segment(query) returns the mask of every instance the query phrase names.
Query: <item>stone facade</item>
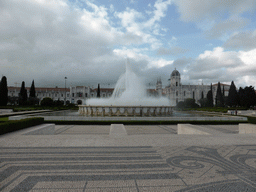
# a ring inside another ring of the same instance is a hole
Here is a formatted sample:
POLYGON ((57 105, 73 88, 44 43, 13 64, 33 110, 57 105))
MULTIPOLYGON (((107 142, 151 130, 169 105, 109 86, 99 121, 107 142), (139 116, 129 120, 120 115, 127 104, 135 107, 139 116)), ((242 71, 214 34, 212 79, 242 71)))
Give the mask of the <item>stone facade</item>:
MULTIPOLYGON (((163 89, 163 92, 170 100, 171 105, 175 106, 178 102, 183 101, 186 99, 191 98, 195 99, 196 103, 200 104, 199 103, 199 101, 202 97, 205 98, 207 97, 207 94, 210 89, 211 85, 204 85, 203 83, 200 85, 184 85, 181 83, 181 79, 179 71, 175 69, 171 74, 170 77, 170 84, 163 89)), ((228 96, 229 89, 230 85, 225 84, 221 84, 221 85, 222 92, 224 87, 224 96, 228 96)), ((217 91, 217 88, 218 84, 212 84, 214 102, 215 104, 215 99, 217 91)), ((157 87, 159 87, 159 82, 157 82, 157 87)))
MULTIPOLYGON (((189 98, 193 98, 199 105, 199 101, 202 97, 206 98, 207 94, 210 89, 210 85, 202 85, 204 84, 198 85, 183 85, 181 82, 181 77, 179 71, 175 69, 170 76, 170 81, 169 85, 164 88, 162 87, 162 83, 161 78, 157 79, 156 89, 147 89, 147 96, 152 97, 161 97, 159 96, 168 97, 170 100, 171 106, 175 106, 179 102, 189 98)), ((97 98, 97 88, 91 88, 88 86, 73 86, 69 88, 57 88, 59 87, 51 88, 36 88, 36 95, 40 102, 44 97, 49 97, 55 100, 59 100, 64 103, 66 93, 66 99, 67 103, 80 104, 85 104, 87 99, 92 98, 97 98)), ((20 87, 8 87, 8 94, 9 98, 12 98, 13 104, 17 104, 20 90, 20 87)), ((114 90, 114 88, 100 88, 100 98, 107 98, 111 97, 114 90)), ((230 85, 225 84, 221 84, 222 92, 224 89, 224 95, 228 96, 229 89, 230 85)), ((213 95, 214 101, 215 104, 215 99, 217 91, 218 84, 212 84, 213 91, 213 95)), ((30 88, 26 87, 27 91, 29 97, 29 92, 30 88)))

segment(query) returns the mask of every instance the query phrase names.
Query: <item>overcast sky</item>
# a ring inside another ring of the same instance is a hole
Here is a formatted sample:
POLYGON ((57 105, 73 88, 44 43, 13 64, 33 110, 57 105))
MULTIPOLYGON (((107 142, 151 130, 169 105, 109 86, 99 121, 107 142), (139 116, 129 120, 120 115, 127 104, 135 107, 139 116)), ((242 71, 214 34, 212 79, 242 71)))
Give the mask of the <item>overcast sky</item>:
POLYGON ((175 68, 180 71, 183 84, 195 84, 202 83, 207 84, 219 82, 230 84, 233 79, 237 87, 242 86, 256 85, 256 0, 150 0, 146 1, 140 0, 0 0, 0 72, 7 77, 8 86, 14 86, 17 81, 19 87, 24 80, 28 87, 34 78, 36 87, 64 87, 64 77, 67 76, 67 86, 73 85, 96 86, 98 82, 103 87, 112 87, 124 71, 126 57, 130 58, 130 62, 134 71, 145 80, 147 84, 155 85, 157 78, 161 77, 163 84, 167 85, 171 73, 175 68))

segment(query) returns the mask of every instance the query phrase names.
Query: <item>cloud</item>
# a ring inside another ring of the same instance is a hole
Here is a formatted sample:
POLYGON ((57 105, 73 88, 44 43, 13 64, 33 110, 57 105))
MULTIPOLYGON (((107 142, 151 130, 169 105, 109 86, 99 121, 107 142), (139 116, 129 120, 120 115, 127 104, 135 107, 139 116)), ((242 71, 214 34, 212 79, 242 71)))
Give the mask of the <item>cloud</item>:
POLYGON ((228 48, 235 49, 239 49, 248 50, 255 49, 256 47, 256 30, 254 31, 247 31, 233 34, 224 44, 223 47, 228 48))
POLYGON ((223 36, 227 35, 232 32, 243 28, 249 23, 248 19, 246 19, 239 17, 234 17, 214 24, 211 29, 206 31, 205 34, 208 38, 219 38, 223 36))
POLYGON ((115 16, 121 20, 121 24, 122 26, 126 31, 126 32, 138 37, 143 41, 139 43, 149 44, 150 45, 152 49, 156 49, 160 47, 162 45, 161 41, 156 38, 155 36, 162 35, 160 31, 166 32, 166 29, 161 27, 159 23, 164 16, 165 18, 168 7, 171 3, 171 0, 164 1, 160 0, 157 0, 154 5, 154 10, 152 11, 146 11, 150 16, 149 20, 147 16, 147 15, 142 14, 142 13, 128 7, 127 7, 125 11, 121 12, 117 12, 116 11, 115 16))
POLYGON ((194 1, 186 0, 174 0, 174 3, 177 5, 181 20, 187 22, 195 22, 198 28, 204 31, 207 38, 227 39, 232 32, 242 29, 250 23, 250 20, 245 18, 242 14, 250 11, 252 12, 256 10, 256 1, 250 0, 241 1, 239 0, 214 0, 216 1, 208 0, 192 0, 194 1))
POLYGON ((178 11, 180 12, 181 16, 180 16, 183 21, 191 22, 191 21, 195 22, 206 19, 214 20, 219 19, 224 16, 227 12, 231 15, 238 15, 247 11, 251 11, 255 10, 256 6, 256 1, 250 0, 246 0, 242 1, 238 0, 214 0, 216 1, 208 0, 174 0, 174 2, 178 7, 178 11))
POLYGON ((170 49, 162 47, 157 50, 157 55, 163 56, 164 55, 172 55, 176 56, 174 55, 179 55, 187 52, 189 50, 185 49, 184 49, 178 46, 173 46, 175 47, 168 48, 170 49))
POLYGON ((239 84, 240 86, 244 84, 248 85, 253 84, 256 80, 255 74, 256 70, 256 58, 255 53, 256 55, 256 49, 249 51, 226 51, 221 47, 217 47, 210 51, 206 51, 198 56, 194 61, 192 61, 188 68, 189 74, 189 78, 192 80, 202 79, 208 83, 221 81, 222 82, 230 82, 233 80, 239 84), (245 80, 242 76, 248 76, 251 78, 245 80))

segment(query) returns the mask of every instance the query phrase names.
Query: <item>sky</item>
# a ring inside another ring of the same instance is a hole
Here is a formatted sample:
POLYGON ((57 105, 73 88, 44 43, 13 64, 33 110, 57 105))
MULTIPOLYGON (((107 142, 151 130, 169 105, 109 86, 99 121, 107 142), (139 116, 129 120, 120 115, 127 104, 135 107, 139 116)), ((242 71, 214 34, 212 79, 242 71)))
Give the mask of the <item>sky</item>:
POLYGON ((113 87, 121 74, 125 72, 125 62, 129 57, 131 67, 134 71, 145 83, 150 88, 154 88, 157 78, 161 78, 164 86, 168 85, 171 73, 175 68, 180 72, 182 84, 207 84, 219 82, 229 84, 233 81, 237 87, 256 86, 256 0, 250 0, 151 0, 145 1, 139 0, 9 0, 0 0, 0 71, 2 75, 7 77, 8 86, 21 86, 21 82, 25 80, 26 86, 30 87, 33 79, 36 87, 65 87, 65 76, 67 86, 90 86, 96 88, 98 83, 103 87, 113 87))

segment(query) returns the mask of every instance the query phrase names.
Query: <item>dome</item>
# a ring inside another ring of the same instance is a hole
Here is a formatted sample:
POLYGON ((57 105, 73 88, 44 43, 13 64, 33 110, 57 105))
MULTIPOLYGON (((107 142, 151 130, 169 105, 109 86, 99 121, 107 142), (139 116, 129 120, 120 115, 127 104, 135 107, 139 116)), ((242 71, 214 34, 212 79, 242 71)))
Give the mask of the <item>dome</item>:
POLYGON ((180 75, 179 71, 175 69, 171 74, 171 78, 173 76, 180 76, 180 75))

